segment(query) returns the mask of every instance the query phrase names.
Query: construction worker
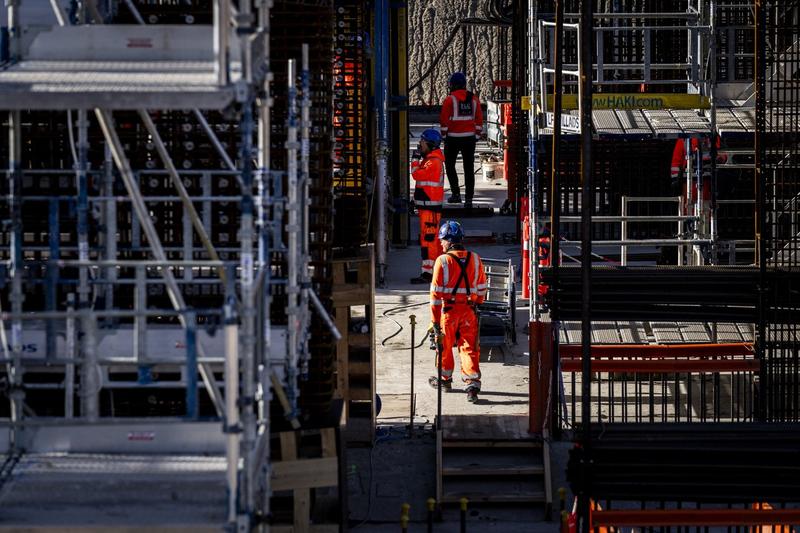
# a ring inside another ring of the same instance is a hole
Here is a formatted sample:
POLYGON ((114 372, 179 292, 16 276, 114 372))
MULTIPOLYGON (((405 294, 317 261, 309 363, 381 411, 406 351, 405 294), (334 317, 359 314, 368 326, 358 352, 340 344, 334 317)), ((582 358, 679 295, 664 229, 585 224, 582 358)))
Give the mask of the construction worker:
POLYGON ((479 335, 479 323, 475 307, 484 301, 487 289, 486 276, 482 261, 476 253, 467 251, 463 245, 463 229, 457 221, 445 221, 438 232, 444 252, 435 262, 430 292, 431 306, 431 329, 442 349, 441 358, 441 385, 437 376, 430 377, 429 384, 436 389, 440 385, 448 392, 452 387, 452 377, 455 365, 452 349, 457 346, 460 355, 462 379, 466 384, 467 400, 472 403, 477 401, 481 385, 479 363, 480 356, 479 335))
POLYGON ((420 277, 410 279, 412 284, 431 283, 434 260, 443 252, 438 237, 438 232, 443 200, 444 175, 443 166, 444 156, 440 148, 441 142, 441 135, 434 129, 427 129, 422 132, 418 146, 421 159, 412 162, 412 177, 415 181, 414 200, 419 215, 421 256, 422 260, 420 277))
POLYGON ((459 152, 462 156, 464 171, 465 198, 464 203, 466 208, 471 208, 474 192, 474 162, 476 142, 481 135, 483 119, 479 98, 471 92, 466 90, 467 81, 465 75, 460 72, 456 72, 449 78, 449 88, 450 92, 442 103, 440 117, 440 129, 442 136, 445 140, 445 163, 451 194, 447 203, 461 203, 461 198, 458 177, 456 169, 456 162, 459 152))
MULTIPOLYGON (((541 232, 537 238, 538 255, 540 267, 549 267, 552 263, 550 254, 551 248, 551 242, 550 227, 547 225, 542 228, 541 232)), ((540 282, 537 288, 538 296, 544 297, 549 291, 549 286, 540 282)))

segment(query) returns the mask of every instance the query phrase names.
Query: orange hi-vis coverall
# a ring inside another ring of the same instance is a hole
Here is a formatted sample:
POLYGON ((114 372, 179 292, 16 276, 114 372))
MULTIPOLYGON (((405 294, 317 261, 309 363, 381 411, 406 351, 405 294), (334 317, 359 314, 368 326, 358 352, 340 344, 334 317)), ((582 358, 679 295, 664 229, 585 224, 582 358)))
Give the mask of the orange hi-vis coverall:
POLYGON ((426 155, 421 162, 412 162, 412 177, 415 181, 414 202, 418 209, 420 226, 420 240, 422 264, 421 269, 422 273, 432 274, 435 259, 443 252, 438 236, 444 193, 444 155, 441 149, 436 149, 426 155))
POLYGON ((480 388, 481 373, 479 367, 480 354, 478 318, 474 307, 484 302, 487 290, 487 280, 482 261, 478 255, 467 251, 461 245, 454 245, 446 254, 439 256, 435 262, 430 292, 432 323, 440 325, 444 339, 442 343, 442 379, 446 381, 452 379, 455 364, 452 349, 457 346, 460 355, 462 379, 467 384, 467 388, 480 388))

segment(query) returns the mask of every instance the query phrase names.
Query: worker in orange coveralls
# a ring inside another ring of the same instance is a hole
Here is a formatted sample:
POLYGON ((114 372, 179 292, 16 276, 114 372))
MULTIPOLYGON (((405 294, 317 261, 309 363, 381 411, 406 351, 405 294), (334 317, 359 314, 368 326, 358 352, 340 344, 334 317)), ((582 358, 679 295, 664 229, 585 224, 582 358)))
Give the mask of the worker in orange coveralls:
POLYGON ((442 137, 436 129, 426 129, 421 135, 418 147, 422 159, 412 162, 412 177, 415 181, 414 202, 418 210, 420 226, 420 240, 422 264, 420 276, 410 280, 412 284, 431 283, 434 261, 443 252, 438 237, 438 232, 443 200, 444 174, 443 166, 444 156, 440 148, 442 137))
MULTIPOLYGON (((484 301, 487 290, 487 280, 482 261, 476 253, 467 251, 463 245, 463 229, 457 221, 445 221, 438 232, 445 253, 437 258, 435 262, 430 292, 432 331, 442 348, 441 363, 442 388, 447 391, 452 390, 452 377, 455 365, 452 349, 457 346, 460 355, 462 379, 466 384, 467 400, 474 404, 477 400, 481 385, 479 363, 480 356, 479 335, 479 322, 475 307, 484 301)), ((440 385, 437 375, 429 378, 429 384, 436 389, 440 385)))
MULTIPOLYGON (((539 265, 541 267, 548 267, 552 264, 550 255, 551 245, 550 226, 545 226, 540 234, 537 238, 539 265)), ((537 288, 539 296, 544 297, 549 291, 549 286, 546 284, 540 283, 537 288)))

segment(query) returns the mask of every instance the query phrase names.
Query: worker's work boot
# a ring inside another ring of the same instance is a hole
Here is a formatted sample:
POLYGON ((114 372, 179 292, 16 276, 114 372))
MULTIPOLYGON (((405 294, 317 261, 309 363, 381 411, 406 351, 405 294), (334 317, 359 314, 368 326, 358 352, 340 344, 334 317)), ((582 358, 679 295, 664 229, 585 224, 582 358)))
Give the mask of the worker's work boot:
POLYGON ((424 272, 419 276, 415 278, 411 278, 410 281, 411 284, 429 284, 432 280, 432 273, 424 272))
POLYGON ((460 204, 462 200, 461 199, 460 195, 457 195, 453 194, 448 197, 447 203, 452 204, 460 204))
POLYGON ((471 403, 476 403, 478 400, 478 392, 479 392, 477 388, 471 387, 472 388, 468 388, 466 392, 467 396, 467 401, 471 403))
POLYGON ((473 202, 471 198, 467 198, 466 200, 465 198, 464 207, 466 209, 472 209, 473 205, 473 202))
MULTIPOLYGON (((441 379, 441 386, 443 391, 448 392, 452 390, 452 379, 441 379)), ((437 390, 439 382, 438 378, 435 376, 431 376, 428 381, 429 385, 433 388, 437 390)))

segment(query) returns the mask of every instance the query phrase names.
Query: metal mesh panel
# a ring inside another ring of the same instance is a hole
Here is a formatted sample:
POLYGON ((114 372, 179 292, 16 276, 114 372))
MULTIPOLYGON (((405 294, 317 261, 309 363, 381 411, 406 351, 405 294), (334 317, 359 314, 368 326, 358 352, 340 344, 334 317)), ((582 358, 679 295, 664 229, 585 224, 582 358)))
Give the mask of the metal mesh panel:
POLYGON ((756 142, 760 171, 760 254, 762 277, 761 319, 758 331, 763 360, 761 401, 761 414, 769 421, 798 421, 800 417, 800 331, 796 318, 800 305, 798 276, 800 272, 800 92, 797 87, 800 74, 800 1, 766 1, 757 16, 756 32, 762 32, 763 46, 759 48, 760 58, 756 81, 757 93, 757 133, 756 142))
MULTIPOLYGON (((673 141, 639 141, 632 150, 629 142, 608 140, 594 142, 594 153, 595 215, 621 215, 621 200, 623 196, 669 196, 675 193, 671 189, 669 172, 673 141)), ((578 140, 563 140, 560 150, 561 170, 561 215, 566 216, 580 216, 581 196, 579 150, 578 140)), ((537 159, 540 163, 537 210, 540 216, 549 216, 550 208, 548 204, 552 159, 550 155, 551 141, 548 137, 544 143, 546 153, 537 159)), ((629 227, 629 238, 665 238, 674 236, 676 232, 675 223, 638 223, 629 227)), ((677 207, 671 203, 640 202, 631 205, 631 215, 675 215, 677 207)), ((620 239, 620 225, 616 223, 593 223, 594 240, 620 239)), ((580 222, 567 222, 562 224, 561 235, 571 240, 580 238, 580 222)))
POLYGON ((367 32, 369 11, 362 0, 337 0, 335 4, 336 22, 333 75, 334 85, 334 111, 333 124, 335 137, 333 159, 335 209, 341 216, 337 217, 334 233, 336 246, 357 246, 365 242, 367 237, 367 181, 369 169, 367 162, 371 161, 368 128, 369 112, 367 102, 369 72, 366 51, 368 45, 367 32))
MULTIPOLYGON (((301 45, 308 42, 311 77, 310 185, 309 189, 310 261, 313 285, 324 305, 330 310, 331 280, 331 263, 333 216, 331 143, 332 135, 332 101, 331 97, 333 57, 334 14, 332 2, 321 2, 316 5, 286 1, 276 1, 271 15, 272 68, 274 72, 273 88, 286 88, 287 62, 289 58, 300 58, 301 45)), ((308 380, 301 383, 300 403, 307 414, 327 414, 333 392, 334 342, 326 326, 316 314, 312 318, 309 347, 311 354, 308 380)), ((286 133, 287 103, 285 90, 275 90, 271 134, 273 170, 281 171, 286 169, 286 133)), ((284 316, 286 300, 277 295, 273 302, 273 316, 284 316)), ((272 268, 281 273, 285 266, 279 257, 272 268)))

